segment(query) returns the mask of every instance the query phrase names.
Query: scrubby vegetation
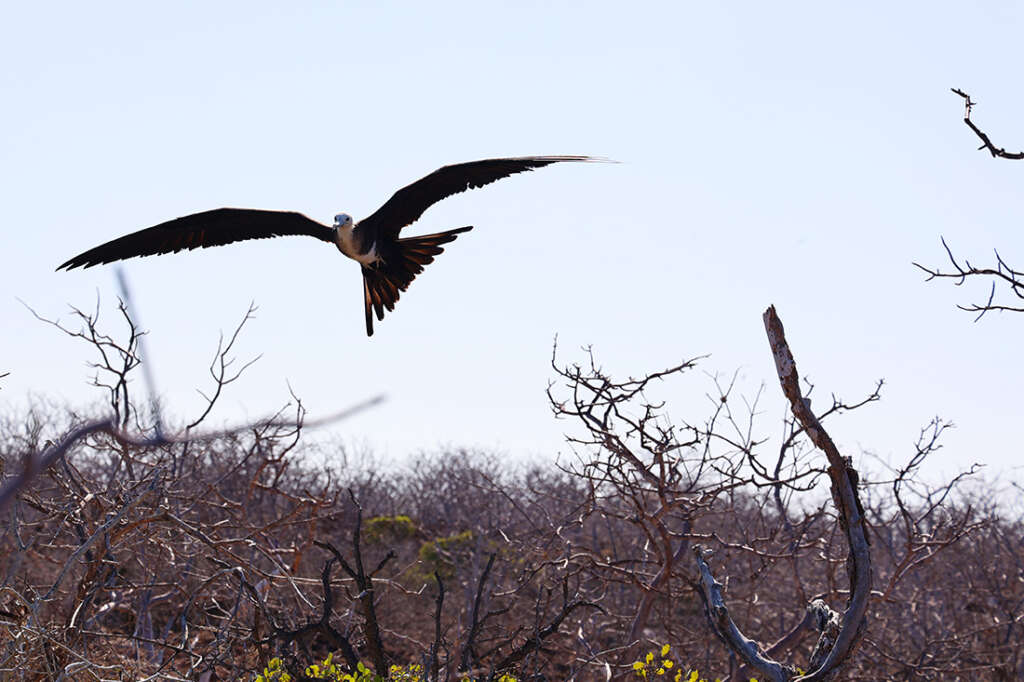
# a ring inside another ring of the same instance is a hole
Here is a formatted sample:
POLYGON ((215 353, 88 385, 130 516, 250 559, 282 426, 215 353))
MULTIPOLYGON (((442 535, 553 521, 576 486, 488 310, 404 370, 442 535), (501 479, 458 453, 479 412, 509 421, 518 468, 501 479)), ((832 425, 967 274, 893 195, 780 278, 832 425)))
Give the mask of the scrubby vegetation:
MULTIPOLYGON (((634 380, 608 377, 595 361, 553 367, 552 410, 575 424, 572 456, 550 464, 512 467, 485 453, 449 451, 420 456, 398 471, 359 465, 339 446, 330 459, 339 466, 313 466, 305 455, 303 412, 295 403, 274 420, 211 435, 200 422, 169 437, 152 437, 150 418, 122 379, 138 364, 134 330, 122 344, 106 338, 108 399, 118 419, 69 441, 62 438, 89 419, 42 406, 3 418, 0 433, 4 491, 19 483, 2 512, 0 611, 0 676, 5 679, 420 680, 763 679, 719 639, 710 623, 694 547, 724 583, 731 616, 772 657, 786 659, 794 676, 812 660, 828 627, 808 605, 819 601, 841 610, 849 596, 846 541, 833 504, 818 490, 825 466, 795 419, 783 422, 783 439, 772 442, 755 436, 779 425, 760 425, 756 408, 716 382, 710 413, 683 422, 644 398, 649 381, 674 380, 680 390, 708 390, 693 361, 634 380), (24 472, 63 446, 48 469, 24 472)), ((1024 524, 963 476, 941 485, 925 485, 919 473, 940 442, 946 424, 938 419, 923 430, 914 452, 892 470, 860 471, 860 499, 872 552, 873 587, 863 639, 843 670, 844 679, 1019 679, 1024 673, 1024 638, 1019 623, 1024 595, 1024 524)), ((836 399, 817 415, 826 422, 879 400, 879 386, 853 403, 836 399)))

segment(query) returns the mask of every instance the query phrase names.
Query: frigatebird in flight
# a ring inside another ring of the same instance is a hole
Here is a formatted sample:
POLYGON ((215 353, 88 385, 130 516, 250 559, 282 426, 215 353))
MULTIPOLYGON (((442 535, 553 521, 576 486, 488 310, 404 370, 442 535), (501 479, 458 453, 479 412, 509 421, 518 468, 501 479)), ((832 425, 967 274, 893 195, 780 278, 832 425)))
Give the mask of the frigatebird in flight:
POLYGON ((589 156, 535 156, 481 160, 445 166, 399 190, 373 214, 356 223, 347 213, 335 215, 333 226, 327 226, 297 212, 233 208, 221 208, 177 218, 116 239, 82 253, 61 264, 57 269, 84 268, 130 258, 224 245, 238 241, 290 235, 308 235, 333 244, 346 256, 360 263, 362 271, 366 329, 368 337, 373 334, 373 314, 382 321, 385 309, 392 311, 402 292, 434 257, 443 252, 442 246, 456 239, 459 234, 471 230, 470 226, 419 236, 398 238, 402 229, 416 221, 431 205, 457 193, 486 185, 514 174, 561 162, 603 161, 589 156))

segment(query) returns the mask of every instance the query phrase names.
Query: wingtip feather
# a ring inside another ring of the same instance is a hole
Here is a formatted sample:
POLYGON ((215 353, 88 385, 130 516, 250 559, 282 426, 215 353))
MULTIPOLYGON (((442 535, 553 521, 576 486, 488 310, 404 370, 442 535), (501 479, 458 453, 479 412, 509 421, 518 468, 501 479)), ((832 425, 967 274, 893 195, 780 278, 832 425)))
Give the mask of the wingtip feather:
POLYGON ((621 163, 618 161, 607 157, 586 155, 555 155, 551 156, 522 157, 524 160, 531 159, 543 160, 553 162, 582 162, 605 163, 621 163))
POLYGON ((82 262, 76 257, 65 262, 55 268, 55 272, 58 272, 62 270, 69 271, 79 267, 86 268, 93 264, 82 262))

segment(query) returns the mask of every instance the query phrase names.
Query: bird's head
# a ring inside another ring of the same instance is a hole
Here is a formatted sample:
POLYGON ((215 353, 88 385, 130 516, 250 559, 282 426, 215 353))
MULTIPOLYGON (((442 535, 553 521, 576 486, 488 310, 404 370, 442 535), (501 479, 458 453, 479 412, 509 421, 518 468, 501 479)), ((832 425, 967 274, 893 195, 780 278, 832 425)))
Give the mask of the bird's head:
POLYGON ((345 213, 341 213, 334 216, 334 226, 338 228, 348 227, 352 227, 353 220, 351 216, 345 213))

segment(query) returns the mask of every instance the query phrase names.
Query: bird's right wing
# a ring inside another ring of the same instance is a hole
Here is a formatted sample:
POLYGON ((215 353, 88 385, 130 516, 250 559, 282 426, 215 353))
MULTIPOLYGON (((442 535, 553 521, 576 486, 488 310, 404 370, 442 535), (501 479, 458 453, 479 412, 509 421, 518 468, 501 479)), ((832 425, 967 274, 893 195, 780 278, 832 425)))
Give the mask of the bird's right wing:
POLYGON ((306 235, 334 243, 336 230, 295 212, 232 208, 220 208, 174 219, 116 239, 84 252, 61 264, 57 269, 84 268, 134 257, 178 252, 182 250, 218 246, 244 240, 259 239, 288 235, 306 235))
POLYGON ((367 242, 371 243, 382 237, 391 240, 396 239, 402 228, 413 223, 432 205, 452 195, 483 186, 512 175, 561 162, 583 162, 604 160, 585 156, 534 156, 487 159, 445 166, 399 190, 374 213, 360 221, 356 228, 357 233, 371 234, 367 242))

